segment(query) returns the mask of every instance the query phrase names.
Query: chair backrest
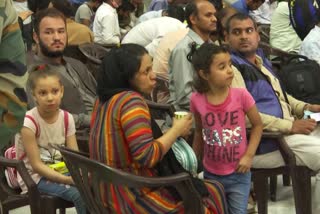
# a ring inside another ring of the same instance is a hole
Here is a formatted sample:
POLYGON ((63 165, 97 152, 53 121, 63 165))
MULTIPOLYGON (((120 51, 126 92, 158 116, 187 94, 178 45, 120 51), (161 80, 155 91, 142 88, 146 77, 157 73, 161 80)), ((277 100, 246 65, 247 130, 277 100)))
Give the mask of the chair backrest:
POLYGON ((135 188, 150 187, 155 187, 174 186, 179 193, 184 202, 186 213, 201 213, 202 208, 201 199, 198 195, 191 181, 190 175, 186 173, 180 173, 174 176, 162 177, 144 177, 131 174, 118 169, 113 168, 94 160, 91 160, 76 153, 71 150, 64 147, 56 147, 62 154, 75 183, 79 190, 91 213, 106 213, 110 212, 109 208, 105 206, 102 197, 102 191, 101 184, 112 184, 118 186, 123 186, 135 188))
POLYGON ((89 71, 91 72, 95 79, 97 79, 98 71, 102 62, 102 58, 103 59, 105 55, 110 49, 105 48, 100 45, 93 43, 87 43, 89 44, 85 44, 79 45, 79 49, 82 54, 87 58, 86 63, 86 65, 89 71))
POLYGON ((85 64, 86 64, 87 58, 80 50, 78 45, 70 45, 66 46, 66 47, 64 51, 64 56, 70 57, 78 60, 85 64))
POLYGON ((93 43, 87 43, 89 44, 85 44, 79 45, 79 49, 82 53, 83 54, 87 57, 87 59, 97 64, 101 64, 101 62, 104 56, 109 50, 109 49, 103 47, 97 44, 93 43))

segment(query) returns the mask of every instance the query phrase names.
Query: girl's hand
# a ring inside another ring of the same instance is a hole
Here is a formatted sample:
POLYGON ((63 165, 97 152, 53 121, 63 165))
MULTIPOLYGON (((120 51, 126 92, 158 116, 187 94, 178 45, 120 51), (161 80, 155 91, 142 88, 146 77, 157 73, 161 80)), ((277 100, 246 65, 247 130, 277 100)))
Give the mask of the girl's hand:
POLYGON ((179 119, 173 118, 173 124, 172 128, 180 135, 178 136, 187 136, 191 133, 190 132, 192 125, 193 120, 192 119, 192 114, 189 113, 188 115, 184 117, 179 119))
POLYGON ((240 173, 245 173, 249 172, 252 164, 252 159, 254 158, 248 155, 244 155, 240 160, 237 167, 237 172, 240 173))

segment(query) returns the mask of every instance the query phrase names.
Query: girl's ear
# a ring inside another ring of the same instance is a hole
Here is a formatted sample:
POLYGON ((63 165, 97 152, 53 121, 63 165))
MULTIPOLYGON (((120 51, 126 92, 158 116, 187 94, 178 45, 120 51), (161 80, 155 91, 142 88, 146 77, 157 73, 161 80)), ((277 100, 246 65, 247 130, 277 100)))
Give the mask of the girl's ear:
POLYGON ((64 87, 65 86, 61 85, 61 99, 63 97, 64 93, 64 87))
POLYGON ((205 79, 203 80, 208 80, 207 75, 204 71, 205 70, 200 69, 202 70, 199 70, 199 74, 200 78, 205 79))

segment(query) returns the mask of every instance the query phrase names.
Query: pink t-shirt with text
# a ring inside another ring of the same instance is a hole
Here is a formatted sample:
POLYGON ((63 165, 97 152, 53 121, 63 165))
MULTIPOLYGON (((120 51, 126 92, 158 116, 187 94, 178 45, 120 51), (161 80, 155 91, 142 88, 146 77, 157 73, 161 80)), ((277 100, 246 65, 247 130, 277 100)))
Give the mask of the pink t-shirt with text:
POLYGON ((255 103, 255 101, 247 90, 242 88, 230 88, 228 96, 222 104, 216 105, 209 103, 205 94, 201 94, 196 92, 191 94, 190 109, 192 113, 200 115, 202 123, 202 135, 204 142, 204 153, 203 164, 205 169, 209 172, 218 175, 227 175, 233 173, 236 169, 238 162, 245 152, 247 147, 247 142, 245 120, 246 113, 255 103))

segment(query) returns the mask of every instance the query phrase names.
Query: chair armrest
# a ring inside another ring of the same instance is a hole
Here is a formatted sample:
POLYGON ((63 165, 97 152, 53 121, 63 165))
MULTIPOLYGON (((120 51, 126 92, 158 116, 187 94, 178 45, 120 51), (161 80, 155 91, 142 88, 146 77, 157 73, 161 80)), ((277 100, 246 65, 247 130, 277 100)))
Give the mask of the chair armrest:
POLYGON ((33 209, 37 209, 37 205, 40 200, 40 193, 37 188, 37 184, 33 181, 27 170, 27 169, 24 164, 23 161, 19 160, 8 159, 2 156, 0 156, 0 165, 3 167, 9 167, 16 168, 27 187, 28 191, 29 198, 30 204, 31 205, 33 209))
POLYGON ((263 131, 262 136, 262 138, 272 138, 277 139, 282 137, 284 135, 280 132, 275 132, 263 131))
MULTIPOLYGON (((280 132, 263 131, 262 136, 262 138, 277 139, 277 140, 279 144, 279 149, 284 160, 286 164, 292 163, 293 164, 297 163, 296 162, 295 156, 293 152, 288 145, 284 138, 284 135, 280 132)), ((247 129, 247 133, 250 134, 251 129, 247 129)))
POLYGON ((284 160, 286 164, 291 165, 296 165, 296 160, 295 155, 288 145, 284 138, 284 136, 282 136, 282 137, 278 139, 279 145, 279 149, 284 160))

